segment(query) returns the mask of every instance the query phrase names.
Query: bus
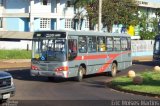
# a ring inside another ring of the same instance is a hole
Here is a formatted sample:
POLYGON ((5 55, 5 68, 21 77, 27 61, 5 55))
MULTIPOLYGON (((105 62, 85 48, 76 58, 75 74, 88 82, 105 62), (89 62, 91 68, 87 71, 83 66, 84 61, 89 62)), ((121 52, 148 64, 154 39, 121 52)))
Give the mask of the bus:
POLYGON ((160 62, 160 35, 157 35, 155 38, 155 40, 153 50, 153 61, 156 63, 160 62))
POLYGON ((128 34, 109 33, 90 31, 67 31, 56 30, 52 31, 38 31, 34 33, 32 43, 32 48, 31 71, 31 75, 34 76, 44 76, 48 77, 49 80, 52 79, 59 77, 65 78, 69 78, 73 77, 78 81, 82 81, 82 80, 85 74, 86 75, 98 73, 110 73, 111 76, 116 76, 117 70, 123 70, 132 65, 131 48, 131 38, 128 34))

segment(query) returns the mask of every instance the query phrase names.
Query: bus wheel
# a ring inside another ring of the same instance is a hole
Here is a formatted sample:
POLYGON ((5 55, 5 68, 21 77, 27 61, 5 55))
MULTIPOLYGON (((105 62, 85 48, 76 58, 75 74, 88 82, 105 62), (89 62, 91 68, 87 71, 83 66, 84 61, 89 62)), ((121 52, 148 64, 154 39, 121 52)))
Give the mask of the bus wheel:
POLYGON ((81 65, 78 70, 78 72, 76 77, 76 81, 80 82, 81 80, 82 82, 83 77, 84 69, 81 65))
POLYGON ((112 77, 115 77, 117 72, 117 67, 116 63, 112 63, 111 72, 112 73, 110 73, 112 77))

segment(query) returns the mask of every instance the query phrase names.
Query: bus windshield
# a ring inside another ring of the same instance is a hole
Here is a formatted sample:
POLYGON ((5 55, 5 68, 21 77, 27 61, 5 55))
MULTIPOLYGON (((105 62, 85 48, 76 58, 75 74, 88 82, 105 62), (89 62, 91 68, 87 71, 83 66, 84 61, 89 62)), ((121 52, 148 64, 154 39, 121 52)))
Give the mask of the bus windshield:
POLYGON ((33 60, 48 61, 62 61, 60 62, 66 61, 66 52, 67 54, 66 49, 67 51, 66 46, 66 39, 62 38, 55 38, 57 39, 51 38, 39 38, 37 39, 33 39, 33 43, 32 58, 33 60))
POLYGON ((160 52, 160 41, 158 40, 155 41, 154 50, 154 54, 159 54, 160 52))

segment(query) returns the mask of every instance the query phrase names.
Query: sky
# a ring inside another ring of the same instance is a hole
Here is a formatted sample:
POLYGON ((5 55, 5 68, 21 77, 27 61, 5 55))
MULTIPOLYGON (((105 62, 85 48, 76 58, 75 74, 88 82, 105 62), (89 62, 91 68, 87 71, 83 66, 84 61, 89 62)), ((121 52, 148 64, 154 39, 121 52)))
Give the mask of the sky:
POLYGON ((142 1, 151 2, 159 2, 160 4, 160 0, 144 0, 142 1))

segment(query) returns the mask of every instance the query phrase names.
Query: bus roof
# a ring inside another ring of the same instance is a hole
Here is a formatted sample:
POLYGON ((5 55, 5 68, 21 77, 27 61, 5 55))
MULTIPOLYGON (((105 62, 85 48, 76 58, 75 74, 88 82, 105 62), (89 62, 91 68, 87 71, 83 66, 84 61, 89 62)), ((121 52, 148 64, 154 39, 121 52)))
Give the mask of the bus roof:
POLYGON ((57 32, 68 33, 69 36, 72 35, 70 36, 74 35, 72 36, 76 35, 87 36, 98 36, 96 35, 101 36, 125 36, 130 37, 130 35, 121 33, 109 33, 105 32, 91 31, 81 31, 83 30, 77 31, 63 30, 50 30, 46 31, 37 31, 34 33, 45 33, 49 32, 49 33, 53 32, 57 32))

